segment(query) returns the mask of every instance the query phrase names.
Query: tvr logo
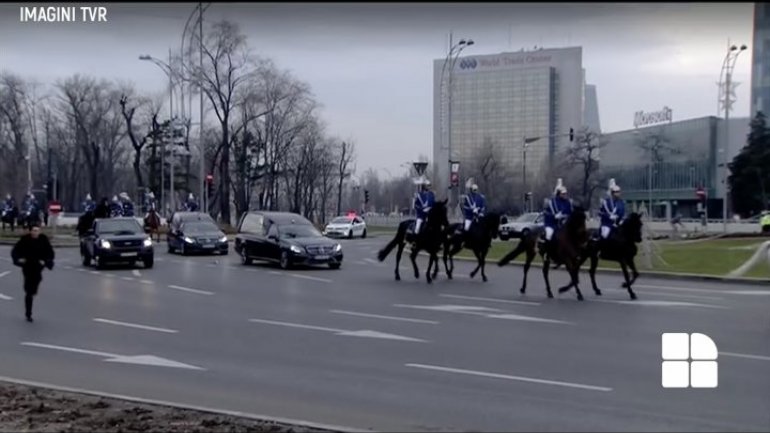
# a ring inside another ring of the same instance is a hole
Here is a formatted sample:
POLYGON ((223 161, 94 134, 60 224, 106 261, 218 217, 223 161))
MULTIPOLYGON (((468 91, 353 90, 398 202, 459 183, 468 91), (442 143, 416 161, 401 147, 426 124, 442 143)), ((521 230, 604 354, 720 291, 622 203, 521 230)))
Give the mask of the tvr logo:
POLYGON ((667 388, 717 388, 718 380, 717 346, 710 337, 701 333, 662 333, 662 387, 667 388))

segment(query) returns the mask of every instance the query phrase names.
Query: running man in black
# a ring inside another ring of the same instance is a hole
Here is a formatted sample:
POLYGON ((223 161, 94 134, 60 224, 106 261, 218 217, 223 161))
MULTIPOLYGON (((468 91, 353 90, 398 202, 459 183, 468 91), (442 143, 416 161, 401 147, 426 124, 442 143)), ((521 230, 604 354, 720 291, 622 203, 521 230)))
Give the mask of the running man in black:
POLYGON ((32 308, 34 296, 36 296, 42 277, 43 268, 53 269, 54 265, 54 251, 50 242, 47 236, 41 233, 39 224, 32 224, 29 228, 29 233, 22 236, 16 244, 11 253, 14 264, 22 269, 24 281, 25 301, 25 314, 28 322, 32 322, 32 308))

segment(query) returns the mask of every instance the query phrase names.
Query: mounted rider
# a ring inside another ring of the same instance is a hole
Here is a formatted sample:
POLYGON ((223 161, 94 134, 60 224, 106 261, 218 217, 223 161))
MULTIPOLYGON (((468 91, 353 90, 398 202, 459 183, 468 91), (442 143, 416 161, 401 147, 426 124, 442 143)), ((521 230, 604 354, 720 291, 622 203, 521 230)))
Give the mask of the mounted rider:
POLYGON ((478 192, 478 186, 472 183, 469 193, 464 196, 462 206, 462 210, 464 218, 463 232, 467 234, 470 229, 472 224, 477 222, 479 218, 483 217, 486 211, 486 201, 484 195, 478 192))
POLYGON ((194 197, 193 193, 189 193, 188 197, 184 205, 185 211, 190 212, 197 212, 199 208, 198 204, 194 197))
POLYGON ((92 198, 90 194, 91 193, 87 193, 85 199, 81 205, 82 211, 83 215, 84 214, 90 211, 94 211, 96 207, 96 203, 92 198))
POLYGON ((416 216, 416 220, 414 232, 415 236, 419 234, 422 226, 426 220, 429 212, 435 203, 435 196, 431 188, 431 181, 425 179, 420 186, 420 190, 416 193, 413 205, 416 216))
POLYGON ((567 189, 563 185, 562 179, 558 177, 557 182, 552 198, 546 200, 546 204, 544 211, 545 241, 550 242, 554 233, 566 220, 571 215, 573 208, 572 203, 567 197, 567 189))
POLYGON ((110 218, 120 217, 123 216, 123 206, 116 194, 112 199, 109 210, 110 212, 110 218))
POLYGON ((599 214, 601 220, 600 231, 601 240, 606 240, 618 226, 625 216, 625 204, 623 200, 620 196, 621 189, 616 183, 614 178, 609 180, 608 196, 602 199, 599 214))
POLYGON ((144 193, 143 197, 142 212, 146 215, 152 210, 156 208, 156 201, 154 193, 152 191, 148 191, 144 193))
POLYGON ((5 211, 9 211, 13 210, 16 206, 16 204, 15 200, 10 193, 8 194, 7 194, 5 199, 3 202, 3 210, 5 211))
POLYGON ((129 217, 134 217, 135 215, 134 209, 134 205, 130 197, 126 192, 122 192, 119 196, 120 200, 120 204, 122 208, 122 216, 129 217))

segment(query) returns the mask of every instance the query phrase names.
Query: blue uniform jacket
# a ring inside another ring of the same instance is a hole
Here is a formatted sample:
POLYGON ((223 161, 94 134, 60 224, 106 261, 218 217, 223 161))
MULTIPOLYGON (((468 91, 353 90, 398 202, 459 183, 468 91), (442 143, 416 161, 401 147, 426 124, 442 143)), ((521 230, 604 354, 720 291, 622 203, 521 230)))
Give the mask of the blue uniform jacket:
POLYGON ((8 209, 9 210, 14 208, 16 204, 14 199, 6 199, 3 203, 4 209, 8 209))
POLYGON ((486 209, 485 197, 481 194, 472 192, 465 196, 462 207, 463 214, 466 220, 475 218, 474 209, 478 209, 478 215, 481 216, 485 213, 486 209))
POLYGON ((198 203, 193 200, 188 200, 186 203, 186 207, 187 211, 192 212, 197 212, 198 208, 198 203))
POLYGON ((417 217, 423 219, 427 218, 428 212, 435 203, 435 194, 431 191, 424 191, 417 193, 414 202, 414 208, 416 212, 417 217))
POLYGON ((110 217, 114 217, 123 216, 123 208, 120 202, 111 202, 109 206, 110 210, 110 217))
POLYGON ((544 226, 554 228, 558 227, 559 221, 557 221, 556 216, 560 212, 564 217, 568 217, 572 211, 572 204, 568 199, 564 199, 556 196, 549 200, 544 210, 544 226))
POLYGON ((614 200, 610 197, 605 197, 602 201, 599 211, 602 226, 612 226, 621 221, 625 215, 625 210, 624 201, 621 199, 614 200), (618 217, 616 221, 613 221, 611 217, 614 213, 618 217))
POLYGON ((122 203, 122 215, 126 217, 131 217, 135 216, 134 211, 134 206, 132 202, 128 201, 122 203))
POLYGON ((92 200, 85 200, 82 204, 82 212, 84 213, 95 210, 95 202, 92 200))

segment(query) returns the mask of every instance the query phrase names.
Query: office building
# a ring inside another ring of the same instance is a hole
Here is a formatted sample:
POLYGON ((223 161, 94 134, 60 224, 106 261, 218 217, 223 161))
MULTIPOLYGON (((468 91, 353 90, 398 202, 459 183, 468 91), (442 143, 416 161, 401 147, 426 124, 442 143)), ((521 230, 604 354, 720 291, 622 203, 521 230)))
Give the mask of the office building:
POLYGON ((585 72, 582 65, 582 47, 539 49, 533 51, 509 52, 499 54, 462 56, 457 60, 452 71, 444 69, 445 59, 434 59, 434 117, 433 158, 436 184, 440 188, 446 188, 450 180, 450 161, 460 162, 459 181, 461 186, 465 183, 464 168, 472 164, 485 143, 493 143, 504 164, 520 174, 523 163, 524 138, 541 138, 527 145, 526 156, 527 177, 534 179, 550 163, 557 149, 569 142, 567 135, 570 128, 578 129, 587 124, 598 131, 599 123, 596 88, 585 84, 585 72), (451 97, 448 91, 450 78, 452 83, 451 97))
MULTIPOLYGON (((749 130, 749 117, 729 119, 729 142, 726 159, 722 150, 725 148, 725 119, 709 116, 604 134, 603 138, 607 143, 601 153, 602 186, 610 178, 615 178, 622 189, 624 198, 631 209, 647 209, 651 200, 653 213, 656 218, 669 218, 679 212, 684 218, 697 217, 699 210, 696 190, 702 187, 706 193, 708 218, 722 218, 722 201, 725 196, 723 180, 725 173, 723 164, 725 159, 729 164, 745 145, 749 130), (652 153, 651 148, 661 149, 652 153)), ((606 188, 600 188, 602 197, 606 188)), ((595 208, 599 200, 590 207, 595 208)))
POLYGON ((766 3, 754 3, 754 27, 753 42, 751 47, 752 53, 751 104, 751 116, 754 117, 758 111, 762 111, 766 115, 770 115, 770 6, 766 3))

